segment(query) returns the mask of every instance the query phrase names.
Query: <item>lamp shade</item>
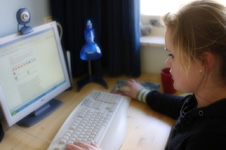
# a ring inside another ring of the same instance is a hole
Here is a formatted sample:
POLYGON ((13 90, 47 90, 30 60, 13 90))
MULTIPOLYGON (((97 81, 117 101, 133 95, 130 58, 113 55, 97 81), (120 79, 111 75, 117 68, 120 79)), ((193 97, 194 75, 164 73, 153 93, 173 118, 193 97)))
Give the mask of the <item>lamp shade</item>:
POLYGON ((80 52, 80 57, 81 59, 86 61, 99 59, 102 55, 101 51, 99 47, 94 41, 94 33, 92 28, 92 24, 90 20, 87 20, 86 28, 84 33, 84 37, 86 42, 82 48, 80 52))
POLYGON ((80 52, 80 57, 81 59, 86 61, 90 60, 94 60, 99 59, 102 55, 101 51, 99 47, 96 43, 92 42, 88 43, 86 43, 82 48, 80 52))

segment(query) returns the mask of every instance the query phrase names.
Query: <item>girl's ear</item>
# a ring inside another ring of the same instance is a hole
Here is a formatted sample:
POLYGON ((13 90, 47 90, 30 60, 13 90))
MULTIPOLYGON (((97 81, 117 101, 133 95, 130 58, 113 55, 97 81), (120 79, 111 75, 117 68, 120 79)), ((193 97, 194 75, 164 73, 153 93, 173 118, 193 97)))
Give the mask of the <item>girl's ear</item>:
POLYGON ((201 56, 201 60, 203 67, 207 70, 209 70, 213 67, 216 60, 215 56, 211 53, 209 52, 204 52, 201 56))

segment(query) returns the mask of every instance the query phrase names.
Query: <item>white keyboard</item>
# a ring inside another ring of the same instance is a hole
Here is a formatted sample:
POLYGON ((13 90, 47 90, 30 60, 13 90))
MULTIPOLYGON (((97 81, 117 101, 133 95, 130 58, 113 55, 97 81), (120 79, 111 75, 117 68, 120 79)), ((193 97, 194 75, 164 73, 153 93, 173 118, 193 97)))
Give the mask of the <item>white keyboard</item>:
POLYGON ((48 150, 64 150, 67 143, 73 143, 76 141, 82 141, 88 143, 92 141, 96 142, 100 146, 102 150, 119 150, 122 143, 123 143, 126 132, 127 124, 126 126, 127 118, 127 112, 130 102, 130 98, 116 94, 109 93, 95 90, 93 90, 89 95, 85 97, 79 105, 73 110, 64 123, 49 146, 48 150))

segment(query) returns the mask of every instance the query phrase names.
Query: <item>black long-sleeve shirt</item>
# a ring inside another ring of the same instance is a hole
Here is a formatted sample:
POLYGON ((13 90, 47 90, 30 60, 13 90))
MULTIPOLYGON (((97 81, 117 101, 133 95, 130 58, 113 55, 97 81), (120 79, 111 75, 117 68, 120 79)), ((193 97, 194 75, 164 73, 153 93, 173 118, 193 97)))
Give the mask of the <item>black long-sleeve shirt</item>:
POLYGON ((197 101, 194 95, 190 95, 185 97, 181 97, 167 94, 162 94, 157 91, 152 91, 147 94, 146 99, 146 103, 154 110, 178 120, 172 128, 165 150, 226 150, 226 99, 223 99, 205 107, 200 108, 196 108, 197 104, 197 101))

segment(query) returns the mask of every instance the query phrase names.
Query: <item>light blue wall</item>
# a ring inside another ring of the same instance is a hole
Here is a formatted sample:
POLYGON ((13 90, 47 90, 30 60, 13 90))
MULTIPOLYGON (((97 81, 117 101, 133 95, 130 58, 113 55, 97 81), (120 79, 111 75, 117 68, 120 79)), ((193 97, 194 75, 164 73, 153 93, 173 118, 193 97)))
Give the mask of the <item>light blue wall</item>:
POLYGON ((0 37, 3 37, 10 34, 17 32, 17 28, 18 22, 17 24, 16 14, 18 10, 18 9, 26 7, 30 11, 31 15, 31 20, 29 24, 29 25, 33 27, 43 24, 43 18, 50 16, 50 7, 49 0, 0 0, 0 37))

